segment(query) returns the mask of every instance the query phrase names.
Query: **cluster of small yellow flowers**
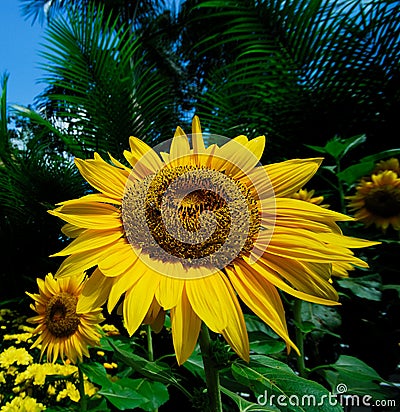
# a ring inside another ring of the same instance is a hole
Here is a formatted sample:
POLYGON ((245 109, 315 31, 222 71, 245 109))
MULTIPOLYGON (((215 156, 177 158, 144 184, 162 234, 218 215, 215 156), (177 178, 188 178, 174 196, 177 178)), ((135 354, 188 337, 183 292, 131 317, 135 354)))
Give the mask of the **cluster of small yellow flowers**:
POLYGON ((35 385, 45 385, 46 376, 49 375, 67 376, 77 374, 78 370, 76 366, 72 365, 65 365, 49 363, 44 363, 40 364, 34 363, 36 364, 29 365, 25 371, 21 373, 19 373, 15 380, 15 384, 20 384, 24 382, 29 382, 35 385))
POLYGON ((26 333, 9 334, 5 334, 3 337, 4 342, 5 341, 10 340, 10 341, 15 340, 15 344, 18 344, 24 342, 28 343, 32 343, 32 333, 28 332, 24 332, 26 333))
POLYGON ((15 364, 20 365, 27 365, 33 362, 33 358, 25 348, 16 348, 12 346, 0 353, 0 368, 8 369, 11 365, 15 364))
POLYGON ((400 165, 398 159, 393 158, 388 160, 379 162, 376 166, 371 175, 363 177, 357 185, 355 195, 346 197, 349 201, 349 209, 354 212, 354 217, 358 219, 368 227, 373 224, 384 232, 391 226, 396 231, 400 230, 400 165))
POLYGON ((28 396, 17 396, 0 408, 0 412, 15 412, 19 411, 30 412, 39 412, 44 410, 47 408, 42 403, 35 401, 37 400, 28 396))

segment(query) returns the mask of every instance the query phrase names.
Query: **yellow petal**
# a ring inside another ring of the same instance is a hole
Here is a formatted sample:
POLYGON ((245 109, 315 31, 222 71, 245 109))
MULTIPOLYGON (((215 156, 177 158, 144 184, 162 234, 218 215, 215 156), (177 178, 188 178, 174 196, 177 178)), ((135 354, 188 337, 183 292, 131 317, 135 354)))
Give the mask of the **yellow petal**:
POLYGON ((255 272, 250 268, 243 265, 234 265, 234 269, 226 268, 226 271, 235 289, 243 301, 252 311, 272 328, 278 335, 282 337, 288 346, 294 348, 298 351, 296 347, 289 337, 286 324, 284 309, 279 295, 275 287, 268 282, 259 278, 255 272))
POLYGON ((148 272, 140 278, 126 293, 123 305, 123 314, 126 327, 129 335, 132 335, 142 323, 148 311, 153 300, 155 291, 158 286, 161 276, 153 272, 148 272))
POLYGON ((242 310, 238 301, 234 290, 228 279, 224 276, 221 277, 225 284, 229 293, 229 297, 226 301, 227 305, 226 310, 230 315, 227 327, 221 331, 221 333, 235 352, 243 359, 249 363, 249 350, 250 352, 248 337, 245 323, 242 310))
POLYGON ((75 163, 83 177, 96 189, 110 197, 116 199, 121 199, 123 196, 125 186, 129 173, 126 171, 113 166, 106 162, 99 156, 95 154, 95 159, 83 160, 76 158, 75 163))
POLYGON ((136 164, 139 160, 142 166, 148 169, 149 173, 154 173, 163 167, 162 161, 157 154, 151 147, 141 140, 135 137, 131 136, 129 139, 130 149, 131 147, 131 152, 123 152, 128 161, 133 167, 137 166, 136 164), (129 153, 130 154, 129 158, 125 155, 129 153))
POLYGON ((268 259, 260 259, 265 266, 278 273, 288 281, 288 283, 296 289, 306 293, 326 299, 338 301, 338 295, 336 291, 329 282, 332 273, 331 264, 329 263, 314 263, 291 260, 277 256, 269 256, 268 259))
POLYGON ((82 233, 86 230, 84 229, 68 223, 67 223, 61 228, 61 232, 66 236, 70 238, 76 238, 82 233))
POLYGON ((265 137, 261 136, 255 139, 255 142, 251 144, 249 148, 246 147, 249 143, 245 136, 239 136, 225 144, 217 150, 213 166, 217 170, 224 171, 229 176, 235 177, 248 174, 257 164, 259 162, 259 158, 253 153, 260 153, 260 148, 264 149, 265 137))
POLYGON ((248 266, 254 271, 257 272, 269 282, 277 287, 283 291, 292 295, 300 299, 314 303, 322 304, 327 305, 339 305, 338 302, 325 299, 301 292, 294 289, 284 282, 279 275, 266 266, 259 260, 259 261, 248 266))
POLYGON ((174 278, 166 276, 162 276, 158 287, 155 295, 158 302, 164 310, 168 310, 174 307, 180 301, 184 285, 184 280, 174 278))
POLYGON ((171 166, 175 167, 181 164, 187 164, 187 156, 190 155, 190 148, 188 139, 186 135, 182 129, 178 126, 176 130, 173 138, 171 144, 169 156, 169 161, 171 166))
POLYGON ((102 231, 98 230, 88 229, 80 234, 77 239, 73 241, 65 248, 61 251, 55 254, 51 255, 51 257, 60 256, 64 256, 72 254, 77 253, 83 252, 101 247, 112 244, 120 238, 123 234, 122 230, 108 230, 102 231))
POLYGON ((333 211, 311 203, 296 199, 288 198, 276 198, 274 201, 268 200, 261 201, 261 207, 262 221, 269 223, 272 215, 273 217, 276 213, 277 218, 289 218, 309 220, 323 223, 329 225, 336 221, 350 221, 354 220, 353 218, 341 213, 333 211))
POLYGON ((201 153, 205 153, 205 148, 204 141, 203 141, 201 128, 200 121, 198 117, 199 116, 194 116, 192 122, 192 138, 193 152, 196 154, 201 153))
POLYGON ((116 166, 128 172, 129 174, 131 171, 131 169, 127 167, 119 161, 113 157, 109 152, 108 154, 112 163, 116 166))
POLYGON ((179 301, 170 311, 173 343, 177 359, 179 365, 183 364, 191 355, 196 345, 200 330, 201 324, 200 318, 196 315, 191 306, 187 297, 185 288, 184 288, 179 301))
POLYGON ((186 290, 189 301, 193 309, 200 319, 204 321, 209 328, 215 332, 219 333, 228 326, 228 318, 225 306, 226 301, 229 300, 229 293, 223 280, 222 281, 220 272, 202 279, 186 280, 186 290))
POLYGON ((123 226, 120 217, 120 213, 118 209, 111 205, 101 203, 87 202, 76 202, 74 203, 66 204, 53 210, 48 211, 48 213, 58 217, 71 224, 82 228, 91 229, 99 229, 103 230, 112 229, 117 229, 123 226))
POLYGON ((291 195, 303 187, 317 171, 323 159, 321 158, 311 158, 309 159, 294 159, 264 166, 265 169, 272 183, 276 197, 282 197, 291 195))
POLYGON ((74 203, 82 203, 80 202, 86 203, 95 202, 104 203, 108 203, 112 204, 119 205, 122 203, 120 199, 115 199, 108 196, 102 193, 92 193, 79 198, 65 201, 56 204, 57 206, 73 204, 74 203))
POLYGON ((112 279, 105 277, 97 268, 86 282, 82 291, 78 299, 77 307, 76 309, 77 313, 84 313, 92 311, 94 309, 101 307, 106 301, 108 297, 112 284, 112 279))
POLYGON ((118 276, 110 279, 113 279, 111 290, 109 294, 107 305, 107 310, 111 313, 115 306, 118 302, 121 296, 130 288, 147 272, 148 268, 144 265, 138 260, 136 264, 129 268, 126 272, 122 273, 118 276))
POLYGON ((100 248, 89 251, 75 254, 68 257, 62 262, 60 266, 55 275, 57 277, 71 276, 84 273, 87 270, 97 265, 99 260, 107 252, 107 248, 100 248))
POLYGON ((126 239, 121 239, 111 247, 108 248, 107 254, 104 258, 99 261, 99 268, 105 276, 115 277, 126 271, 135 264, 138 257, 131 245, 127 243, 126 239))

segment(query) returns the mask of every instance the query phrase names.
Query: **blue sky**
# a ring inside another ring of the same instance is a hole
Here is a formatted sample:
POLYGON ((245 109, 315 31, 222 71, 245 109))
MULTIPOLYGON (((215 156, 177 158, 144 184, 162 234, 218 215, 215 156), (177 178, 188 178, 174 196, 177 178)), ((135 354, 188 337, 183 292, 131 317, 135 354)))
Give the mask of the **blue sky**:
POLYGON ((38 84, 39 78, 43 75, 39 68, 40 58, 38 52, 40 48, 40 44, 43 40, 44 28, 37 22, 32 26, 30 21, 25 21, 20 11, 20 4, 19 0, 0 0, 0 77, 6 70, 9 74, 8 91, 8 102, 11 104, 18 104, 25 105, 32 104, 35 96, 39 94, 45 86, 38 84))

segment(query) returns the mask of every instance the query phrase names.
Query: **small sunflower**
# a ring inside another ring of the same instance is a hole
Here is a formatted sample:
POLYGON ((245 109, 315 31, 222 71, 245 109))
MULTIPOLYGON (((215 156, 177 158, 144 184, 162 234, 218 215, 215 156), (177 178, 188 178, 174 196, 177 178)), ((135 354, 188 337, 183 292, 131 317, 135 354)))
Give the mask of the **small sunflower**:
POLYGON ((84 355, 89 357, 88 347, 99 343, 101 335, 98 325, 103 319, 101 312, 101 308, 97 307, 77 314, 76 308, 86 281, 83 274, 64 278, 56 279, 50 273, 43 279, 37 279, 40 294, 33 294, 26 292, 35 302, 30 305, 37 315, 27 320, 38 325, 32 333, 40 335, 31 348, 41 347, 41 357, 46 350, 47 362, 55 362, 59 356, 63 361, 65 357, 74 362, 81 360, 84 355))
POLYGON ((380 228, 385 232, 390 225, 396 230, 400 230, 400 179, 394 171, 390 170, 386 170, 376 174, 372 174, 370 178, 366 178, 361 180, 356 189, 356 194, 352 196, 348 196, 349 204, 348 206, 350 210, 355 212, 354 217, 364 223, 367 227, 373 224, 378 228, 380 228))
POLYGON ((90 160, 75 159, 75 163, 85 179, 99 192, 61 203, 50 213, 66 221, 62 232, 75 240, 55 256, 67 256, 56 273, 60 279, 96 267, 84 290, 85 298, 78 303, 78 312, 85 311, 106 300, 109 312, 122 300, 122 314, 129 334, 133 334, 142 323, 150 324, 157 330, 163 326, 164 314, 169 310, 174 348, 179 365, 185 362, 195 348, 202 321, 213 331, 222 334, 236 353, 245 360, 249 360, 249 342, 239 299, 281 336, 288 346, 298 351, 288 334, 284 310, 278 289, 304 300, 322 304, 337 305, 338 296, 330 281, 333 263, 368 267, 365 262, 357 258, 349 248, 365 247, 376 243, 344 236, 335 221, 353 220, 348 216, 291 197, 316 173, 322 159, 296 159, 263 166, 259 164, 265 145, 264 135, 250 140, 243 135, 218 145, 216 136, 203 137, 199 120, 195 115, 190 139, 179 126, 169 146, 167 141, 156 151, 134 136, 129 139, 131 150, 124 152, 129 168, 110 156, 111 164, 105 161, 97 154, 90 160))
POLYGON ((397 174, 398 178, 400 175, 400 164, 398 159, 396 158, 391 158, 387 160, 382 160, 377 163, 374 170, 373 170, 372 174, 377 174, 384 171, 389 170, 390 170, 397 174))
POLYGON ((291 196, 293 197, 292 198, 309 202, 313 204, 319 205, 321 207, 325 208, 329 208, 329 204, 322 204, 324 200, 324 196, 320 196, 314 197, 315 191, 316 190, 312 190, 308 191, 308 190, 304 188, 299 190, 291 196))

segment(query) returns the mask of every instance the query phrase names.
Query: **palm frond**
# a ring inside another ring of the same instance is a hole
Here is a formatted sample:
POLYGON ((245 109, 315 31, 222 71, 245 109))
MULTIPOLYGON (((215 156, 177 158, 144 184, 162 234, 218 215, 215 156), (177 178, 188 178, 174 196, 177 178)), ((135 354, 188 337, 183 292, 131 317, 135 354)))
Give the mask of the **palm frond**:
POLYGON ((68 18, 60 18, 50 23, 46 37, 46 46, 41 56, 46 60, 45 67, 47 73, 44 80, 49 86, 41 97, 41 108, 48 110, 63 124, 65 133, 84 150, 95 150, 101 153, 109 151, 120 154, 126 147, 128 138, 132 133, 148 141, 158 141, 165 131, 169 136, 172 128, 176 126, 175 103, 172 85, 146 59, 146 53, 143 49, 141 38, 123 27, 117 29, 118 21, 114 16, 108 16, 91 6, 84 14, 71 12, 68 18))
MULTIPOLYGON (((193 105, 212 127, 215 132, 221 133, 234 127, 234 123, 240 124, 240 130, 269 134, 271 147, 277 149, 285 144, 295 150, 301 148, 301 139, 327 139, 336 134, 348 135, 367 131, 377 112, 384 112, 389 98, 388 87, 393 78, 398 80, 398 58, 400 54, 400 15, 396 11, 400 2, 364 2, 360 0, 310 0, 218 1, 193 1, 186 8, 187 25, 183 33, 183 54, 187 54, 188 68, 196 94, 191 97, 193 105), (192 31, 197 33, 195 41, 184 40, 192 31)), ((390 102, 398 107, 397 96, 390 102)))

